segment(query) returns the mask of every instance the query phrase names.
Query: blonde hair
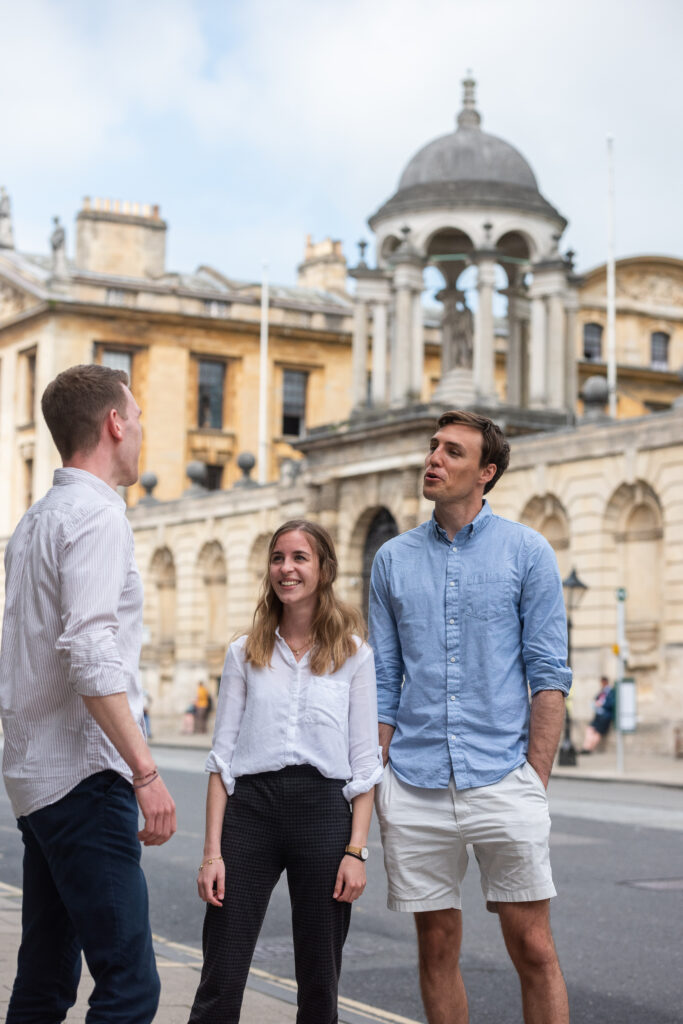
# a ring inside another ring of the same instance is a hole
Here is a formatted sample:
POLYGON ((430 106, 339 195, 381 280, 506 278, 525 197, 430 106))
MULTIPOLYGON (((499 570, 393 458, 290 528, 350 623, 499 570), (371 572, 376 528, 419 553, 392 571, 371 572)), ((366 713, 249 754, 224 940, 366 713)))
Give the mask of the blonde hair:
POLYGON ((322 526, 304 519, 288 520, 275 531, 269 543, 266 569, 261 585, 260 594, 244 649, 246 660, 258 667, 270 666, 276 637, 276 629, 280 621, 283 607, 270 582, 270 564, 276 544, 283 535, 298 530, 306 534, 319 561, 318 602, 311 629, 313 643, 310 659, 311 671, 315 676, 338 670, 357 650, 353 633, 365 640, 366 630, 362 616, 355 608, 339 600, 334 593, 333 584, 336 578, 338 565, 332 537, 322 526))

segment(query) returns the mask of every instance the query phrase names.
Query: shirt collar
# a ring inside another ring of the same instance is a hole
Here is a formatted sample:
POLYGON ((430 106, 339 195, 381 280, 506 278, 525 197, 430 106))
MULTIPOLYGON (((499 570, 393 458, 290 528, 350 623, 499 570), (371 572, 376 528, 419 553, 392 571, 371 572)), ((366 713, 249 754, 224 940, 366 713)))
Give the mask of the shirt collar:
MULTIPOLYGON (((461 542, 468 538, 472 535, 476 534, 488 524, 493 514, 486 499, 482 499, 482 508, 473 521, 467 524, 460 530, 456 536, 461 542)), ((432 512, 432 521, 434 529, 434 533, 437 538, 449 544, 451 543, 445 530, 441 527, 436 519, 435 512, 432 512)))
POLYGON ((63 486, 71 484, 82 484, 90 487, 104 497, 114 506, 125 508, 125 502, 121 496, 102 479, 87 471, 73 467, 63 467, 55 470, 53 477, 53 486, 63 486))

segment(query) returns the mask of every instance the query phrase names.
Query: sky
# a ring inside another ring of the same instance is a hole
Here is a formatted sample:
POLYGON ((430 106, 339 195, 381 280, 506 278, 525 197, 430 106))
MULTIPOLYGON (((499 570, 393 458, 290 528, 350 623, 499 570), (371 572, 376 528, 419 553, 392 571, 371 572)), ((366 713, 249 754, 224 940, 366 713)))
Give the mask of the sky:
POLYGON ((306 236, 340 238, 351 265, 358 261, 357 239, 373 237, 365 221, 395 190, 406 162, 428 141, 453 129, 468 68, 474 73, 483 129, 515 145, 532 165, 542 194, 570 220, 560 248, 574 248, 579 271, 604 261, 606 253, 606 135, 614 135, 617 256, 656 253, 683 257, 682 165, 683 3, 675 0, 319 0, 0 0, 0 182, 11 195, 17 248, 30 252, 47 252, 52 216, 59 215, 67 230, 67 247, 73 254, 75 217, 85 195, 159 204, 169 226, 167 268, 189 272, 206 263, 239 280, 257 280, 267 260, 273 282, 294 283, 306 236))

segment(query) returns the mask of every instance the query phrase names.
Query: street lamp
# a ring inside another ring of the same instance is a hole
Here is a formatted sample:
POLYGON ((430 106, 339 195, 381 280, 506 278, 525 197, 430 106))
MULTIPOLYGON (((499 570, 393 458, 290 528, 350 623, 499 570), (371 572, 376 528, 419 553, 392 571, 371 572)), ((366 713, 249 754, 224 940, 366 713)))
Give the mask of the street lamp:
MULTIPOLYGON (((574 567, 562 584, 563 588, 567 618, 567 664, 571 669, 572 661, 572 615, 581 602, 588 586, 580 580, 574 567)), ((565 714, 564 737, 560 746, 558 760, 559 766, 576 766, 577 761, 576 750, 571 739, 571 719, 566 703, 565 705, 565 714)))

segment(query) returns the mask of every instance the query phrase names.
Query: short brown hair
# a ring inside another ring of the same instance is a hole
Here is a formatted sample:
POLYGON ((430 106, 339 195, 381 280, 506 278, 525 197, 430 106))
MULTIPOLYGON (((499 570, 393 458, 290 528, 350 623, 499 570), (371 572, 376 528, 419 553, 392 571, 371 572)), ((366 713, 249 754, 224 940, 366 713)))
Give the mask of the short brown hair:
POLYGON ((88 455, 98 444, 103 423, 112 408, 116 409, 122 418, 126 419, 126 398, 121 385, 128 385, 128 375, 123 371, 95 364, 84 364, 71 367, 59 374, 47 387, 42 395, 41 404, 43 415, 58 450, 63 460, 69 460, 77 451, 88 455))
POLYGON ((484 493, 488 493, 509 466, 510 447, 500 427, 490 419, 477 413, 460 410, 452 410, 444 413, 437 419, 437 430, 450 424, 460 424, 474 428, 482 434, 482 450, 480 466, 484 467, 490 464, 495 464, 497 468, 494 477, 484 486, 484 493))

